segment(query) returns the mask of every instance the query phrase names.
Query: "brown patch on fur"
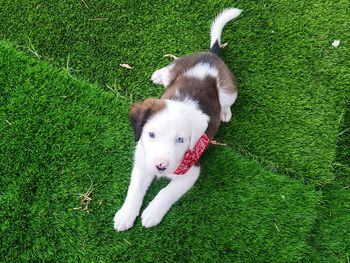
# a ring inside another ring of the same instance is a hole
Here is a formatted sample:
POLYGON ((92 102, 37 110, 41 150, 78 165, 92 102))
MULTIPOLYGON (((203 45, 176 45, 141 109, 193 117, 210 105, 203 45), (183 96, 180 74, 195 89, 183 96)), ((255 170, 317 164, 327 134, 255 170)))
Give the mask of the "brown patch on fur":
POLYGON ((213 139, 219 127, 220 123, 220 112, 221 108, 219 102, 218 91, 216 87, 216 82, 215 78, 209 77, 202 80, 195 78, 185 77, 183 76, 177 80, 167 87, 165 92, 161 98, 164 99, 178 100, 180 101, 186 98, 192 98, 198 101, 199 106, 202 111, 209 116, 210 119, 206 133, 210 140, 213 139))
POLYGON ((142 103, 134 103, 131 108, 130 115, 129 113, 131 123, 133 127, 135 134, 135 140, 137 141, 140 139, 144 125, 151 116, 158 112, 162 110, 166 107, 164 100, 158 99, 148 98, 142 103))
POLYGON ((218 79, 218 86, 222 87, 227 93, 233 93, 237 92, 237 84, 236 80, 231 72, 224 62, 219 57, 214 54, 207 52, 200 52, 195 54, 184 57, 176 60, 172 63, 173 67, 171 70, 171 76, 172 80, 169 85, 173 83, 180 76, 194 66, 199 63, 207 63, 216 68, 219 74, 218 79))
POLYGON ((195 54, 175 60, 172 64, 171 73, 171 79, 170 83, 166 88, 165 92, 161 98, 181 101, 187 97, 192 98, 198 101, 201 110, 210 117, 209 124, 206 133, 210 140, 213 139, 221 123, 220 114, 221 109, 218 92, 218 86, 226 92, 232 94, 237 92, 237 85, 234 77, 224 62, 217 56, 211 53, 205 52, 195 54), (218 78, 214 78, 209 76, 202 80, 184 75, 184 73, 199 63, 207 63, 218 70, 218 78))
POLYGON ((218 65, 219 72, 218 81, 218 86, 224 90, 225 92, 230 94, 237 93, 238 89, 237 88, 237 82, 235 78, 224 62, 223 63, 222 59, 218 65))
POLYGON ((152 113, 154 113, 158 112, 162 110, 166 107, 166 103, 163 100, 159 99, 158 99, 149 98, 145 100, 142 105, 147 108, 151 109, 152 113))

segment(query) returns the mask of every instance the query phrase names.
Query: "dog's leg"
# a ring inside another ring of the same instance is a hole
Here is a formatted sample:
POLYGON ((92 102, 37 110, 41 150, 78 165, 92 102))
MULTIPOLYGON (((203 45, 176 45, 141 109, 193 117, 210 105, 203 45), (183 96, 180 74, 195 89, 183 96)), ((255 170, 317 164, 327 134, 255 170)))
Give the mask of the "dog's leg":
POLYGON ((167 66, 155 71, 152 75, 151 79, 155 85, 156 84, 162 85, 165 87, 166 87, 171 83, 173 79, 172 72, 173 65, 171 64, 167 66))
POLYGON ((164 216, 173 204, 178 200, 193 186, 199 175, 200 171, 200 167, 194 166, 184 175, 180 175, 173 178, 171 182, 167 186, 161 190, 144 211, 141 216, 142 220, 142 225, 145 227, 152 227, 160 223, 164 216))
POLYGON ((221 107, 221 121, 225 122, 229 122, 232 116, 231 110, 230 108, 231 106, 235 101, 237 97, 237 92, 231 93, 228 92, 219 87, 219 99, 221 107))
POLYGON ((123 231, 129 229, 134 223, 135 219, 138 215, 141 207, 144 196, 149 186, 153 180, 155 176, 142 172, 138 167, 134 166, 131 177, 131 179, 128 191, 127 196, 121 209, 115 214, 114 221, 114 229, 118 231, 123 231))

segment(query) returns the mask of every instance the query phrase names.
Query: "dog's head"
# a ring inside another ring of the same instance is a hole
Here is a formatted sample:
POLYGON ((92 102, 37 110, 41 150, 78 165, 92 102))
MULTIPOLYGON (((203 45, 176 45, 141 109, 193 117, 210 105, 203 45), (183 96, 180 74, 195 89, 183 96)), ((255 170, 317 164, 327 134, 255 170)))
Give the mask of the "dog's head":
POLYGON ((136 103, 132 105, 130 116, 131 122, 134 129, 136 142, 137 140, 144 154, 143 158, 147 168, 157 174, 166 174, 173 173, 180 164, 185 153, 189 149, 193 149, 197 142, 206 130, 208 125, 209 117, 200 110, 197 103, 191 100, 181 101, 175 101, 159 99, 147 99, 142 103, 136 103))

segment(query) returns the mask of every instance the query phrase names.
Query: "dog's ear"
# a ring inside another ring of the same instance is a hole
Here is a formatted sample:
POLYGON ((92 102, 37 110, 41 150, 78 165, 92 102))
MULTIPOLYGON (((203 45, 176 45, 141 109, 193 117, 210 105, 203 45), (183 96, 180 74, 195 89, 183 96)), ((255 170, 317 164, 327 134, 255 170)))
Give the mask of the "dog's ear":
POLYGON ((142 103, 134 103, 131 107, 130 114, 129 112, 130 121, 134 130, 135 140, 137 141, 140 139, 142 132, 143 127, 147 120, 149 114, 149 110, 148 110, 144 108, 142 103))
POLYGON ((134 130, 135 135, 135 139, 137 142, 140 138, 142 134, 143 128, 148 119, 155 113, 161 110, 165 107, 165 102, 162 100, 158 99, 148 98, 142 103, 135 103, 131 106, 130 115, 129 113, 131 123, 134 130))
POLYGON ((194 115, 197 115, 195 116, 191 116, 193 117, 192 130, 190 144, 190 149, 193 150, 196 144, 206 130, 208 126, 209 118, 206 114, 197 112, 199 113, 194 115))

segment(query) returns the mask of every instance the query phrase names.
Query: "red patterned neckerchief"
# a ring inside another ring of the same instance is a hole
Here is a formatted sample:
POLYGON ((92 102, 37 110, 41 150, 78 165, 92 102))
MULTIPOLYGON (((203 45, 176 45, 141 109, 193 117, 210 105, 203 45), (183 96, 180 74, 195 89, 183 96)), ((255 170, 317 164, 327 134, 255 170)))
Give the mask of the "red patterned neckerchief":
POLYGON ((208 136, 204 133, 197 142, 193 150, 187 150, 183 158, 181 163, 177 168, 174 174, 178 175, 182 175, 186 173, 195 163, 197 163, 201 156, 204 151, 208 145, 209 144, 209 140, 208 136))

